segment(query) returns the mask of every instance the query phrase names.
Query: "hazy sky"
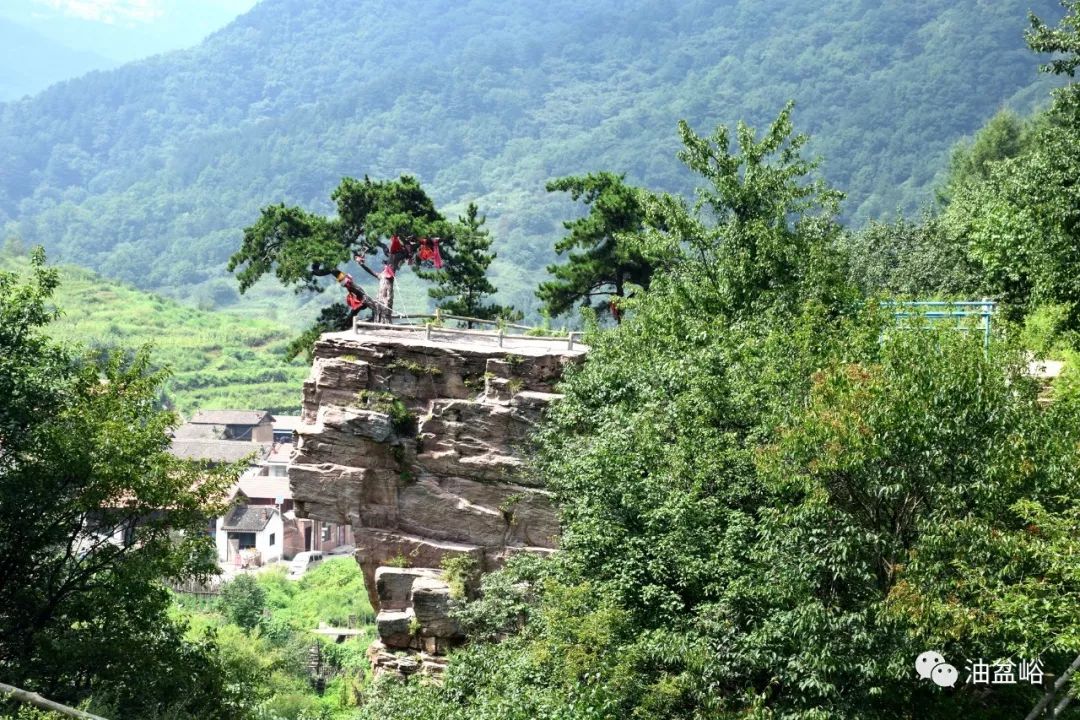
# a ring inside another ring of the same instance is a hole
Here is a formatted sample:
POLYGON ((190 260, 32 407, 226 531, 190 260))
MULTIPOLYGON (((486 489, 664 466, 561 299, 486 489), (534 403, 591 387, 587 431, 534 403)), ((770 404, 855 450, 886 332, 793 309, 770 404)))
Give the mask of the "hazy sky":
POLYGON ((257 0, 3 0, 0 4, 0 15, 32 29, 49 38, 74 49, 92 52, 118 62, 128 61, 160 52, 191 46, 251 8, 257 0))

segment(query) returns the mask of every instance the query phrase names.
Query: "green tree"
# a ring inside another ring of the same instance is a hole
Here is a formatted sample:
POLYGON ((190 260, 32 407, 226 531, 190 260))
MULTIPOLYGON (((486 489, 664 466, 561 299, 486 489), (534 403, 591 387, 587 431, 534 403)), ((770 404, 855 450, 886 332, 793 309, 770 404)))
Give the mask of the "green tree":
POLYGON ((1080 583, 1065 568, 1075 561, 1075 551, 1061 548, 1061 528, 1074 522, 1078 511, 1077 407, 1061 403, 1047 410, 1038 403, 1038 386, 1026 373, 1025 353, 996 343, 988 353, 978 339, 948 328, 886 331, 879 346, 836 357, 815 374, 805 407, 780 426, 758 457, 759 475, 775 498, 758 513, 758 536, 751 557, 759 571, 756 582, 784 590, 767 594, 770 607, 761 623, 747 634, 748 645, 765 651, 782 690, 770 694, 781 706, 826 709, 841 716, 892 717, 903 708, 920 707, 919 717, 1012 717, 1026 713, 1043 692, 1038 687, 993 688, 989 693, 968 690, 944 697, 910 679, 913 659, 925 648, 934 647, 947 657, 1040 658, 1048 667, 1064 667, 1073 659, 1078 631, 1075 609, 1080 583))
POLYGON ((1077 68, 1080 68, 1080 0, 1060 0, 1060 4, 1068 11, 1057 27, 1050 27, 1033 13, 1029 13, 1030 28, 1026 34, 1028 45, 1033 51, 1041 53, 1051 53, 1058 56, 1042 67, 1046 72, 1074 77, 1077 68))
MULTIPOLYGON (((242 247, 229 259, 228 270, 237 274, 241 292, 245 292, 267 273, 272 272, 282 285, 296 287, 298 291, 323 292, 320 278, 352 260, 368 275, 378 281, 378 290, 373 302, 375 320, 389 324, 393 316, 395 277, 407 260, 406 253, 391 253, 392 238, 441 237, 443 250, 453 249, 453 227, 438 212, 415 178, 403 176, 393 181, 344 178, 332 195, 337 211, 336 217, 328 217, 280 204, 264 208, 256 222, 245 229, 242 247), (382 265, 378 273, 367 266, 370 259, 381 259, 382 265)), ((308 337, 317 337, 318 333, 343 329, 339 323, 349 314, 343 302, 324 310, 310 332, 290 347, 290 351, 301 352, 308 337)))
POLYGON ((838 244, 849 257, 851 277, 864 293, 918 298, 937 297, 968 298, 984 289, 983 267, 970 256, 965 238, 939 216, 926 212, 916 221, 901 217, 891 222, 875 221, 858 230, 845 232, 838 244))
POLYGON ((850 290, 841 276, 846 270, 843 257, 833 251, 841 229, 836 217, 843 194, 829 187, 823 179, 812 177, 820 163, 802 158, 801 151, 810 138, 794 133, 791 117, 794 103, 789 103, 758 140, 754 129, 742 123, 736 128, 733 153, 731 132, 720 125, 710 137, 698 136, 686 122, 679 122, 679 132, 684 147, 678 157, 707 182, 698 188, 693 206, 672 195, 655 195, 646 199, 646 245, 654 256, 664 257, 689 294, 697 286, 711 288, 713 299, 711 310, 729 321, 761 312, 774 305, 788 305, 806 298, 805 292, 821 293, 820 299, 832 303, 831 293, 850 290))
POLYGON ((972 140, 959 142, 952 151, 946 180, 937 191, 938 200, 947 204, 957 188, 988 179, 992 163, 1019 155, 1025 149, 1027 128, 1025 122, 1015 112, 1004 108, 991 118, 975 135, 972 140))
MULTIPOLYGON (((436 302, 436 306, 453 314, 483 319, 493 319, 499 317, 518 317, 513 308, 485 302, 486 298, 498 291, 487 277, 487 270, 497 254, 489 251, 492 243, 488 230, 484 226, 487 217, 479 215, 478 208, 474 203, 469 203, 464 216, 459 218, 455 235, 454 262, 436 271, 424 275, 439 284, 427 292, 436 302)), ((467 322, 467 326, 471 328, 473 323, 467 322)))
POLYGON ((249 575, 241 574, 224 585, 219 600, 220 609, 230 621, 246 630, 250 630, 254 628, 260 623, 266 603, 265 590, 249 575))
POLYGON ((48 302, 57 285, 57 271, 45 267, 44 253, 39 248, 32 254, 30 278, 23 283, 14 273, 0 273, 0 431, 0 674, 9 682, 71 704, 90 697, 124 717, 149 717, 170 707, 178 717, 235 717, 238 710, 210 643, 185 641, 182 627, 168 618, 169 596, 160 581, 204 576, 216 571, 212 548, 204 530, 236 468, 211 470, 178 461, 168 453, 170 428, 177 422, 175 415, 156 409, 164 373, 149 371, 146 351, 131 357, 112 352, 104 362, 48 339, 43 329, 56 316, 48 302))
MULTIPOLYGON (((989 287, 1007 304, 1010 315, 1018 318, 1042 303, 1066 306, 1068 330, 1080 327, 1080 191, 1074 179, 1080 175, 1080 93, 1075 82, 1054 91, 1052 106, 1033 122, 1020 154, 991 163, 969 182, 956 188, 944 218, 970 246, 972 256, 983 266, 989 287)), ((1031 17, 1032 27, 1026 38, 1034 51, 1060 54, 1042 69, 1071 77, 1080 62, 1080 3, 1068 0, 1062 3, 1069 12, 1056 29, 1047 26, 1036 17, 1031 17)))
POLYGON ((484 584, 509 594, 468 608, 464 617, 483 637, 507 639, 470 648, 453 659, 443 687, 376 691, 362 717, 459 718, 604 717, 1009 718, 1028 711, 1041 690, 1031 687, 941 690, 916 678, 911 664, 926 647, 942 648, 947 657, 1042 657, 1058 669, 1075 656, 1078 594, 1076 547, 1065 547, 1080 510, 1080 408, 1063 397, 1044 409, 1020 348, 996 340, 987 352, 980 338, 948 327, 896 328, 890 314, 850 291, 835 256, 831 191, 809 179, 810 166, 798 157, 786 110, 761 138, 741 127, 735 152, 719 130, 710 142, 684 130, 685 158, 709 173, 697 212, 676 198, 657 197, 646 209, 665 220, 644 239, 675 257, 633 301, 634 312, 619 327, 591 333, 588 361, 566 375, 562 400, 542 431, 539 463, 562 508, 561 552, 546 563, 512 567, 484 584))
POLYGON ((589 213, 584 217, 563 223, 569 234, 555 244, 555 251, 561 255, 566 254, 568 262, 561 265, 548 265, 548 271, 555 279, 541 283, 537 295, 550 315, 555 316, 566 312, 577 302, 593 306, 602 313, 618 307, 617 300, 613 306, 609 299, 625 297, 630 284, 647 288, 655 265, 625 236, 642 231, 644 216, 639 191, 624 183, 624 176, 603 172, 586 175, 566 177, 549 182, 546 187, 549 192, 568 192, 573 200, 582 202, 589 207, 589 213))

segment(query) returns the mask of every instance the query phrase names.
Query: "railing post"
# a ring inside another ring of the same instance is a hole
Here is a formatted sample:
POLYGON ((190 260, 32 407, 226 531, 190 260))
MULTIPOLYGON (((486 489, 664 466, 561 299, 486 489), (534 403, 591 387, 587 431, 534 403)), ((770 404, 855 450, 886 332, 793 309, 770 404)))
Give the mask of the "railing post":
POLYGON ((574 339, 575 333, 571 331, 568 336, 568 350, 572 350, 574 345, 574 339))
POLYGON ((431 340, 431 329, 432 327, 430 323, 426 325, 426 337, 425 339, 429 341, 431 340))
POLYGON ((503 339, 504 335, 503 330, 500 326, 498 333, 498 345, 500 348, 503 347, 503 339))

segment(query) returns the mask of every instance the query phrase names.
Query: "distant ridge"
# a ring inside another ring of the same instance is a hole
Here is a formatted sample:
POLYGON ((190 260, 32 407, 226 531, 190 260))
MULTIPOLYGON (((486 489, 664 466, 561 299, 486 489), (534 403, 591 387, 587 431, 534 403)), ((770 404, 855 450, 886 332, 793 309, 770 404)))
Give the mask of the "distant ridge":
POLYGON ((510 3, 491 0, 266 0, 194 49, 176 52, 62 84, 26 101, 0 105, 0 224, 29 243, 43 242, 57 258, 178 297, 235 301, 234 284, 222 270, 244 227, 264 204, 286 200, 327 211, 329 192, 343 175, 416 173, 443 207, 453 211, 477 199, 497 241, 496 281, 504 302, 535 309, 532 291, 572 205, 542 188, 554 176, 603 169, 627 173, 631 182, 686 193, 693 184, 676 160, 676 120, 686 118, 700 131, 744 118, 761 126, 790 98, 796 99, 795 126, 814 135, 812 151, 825 157, 825 176, 847 193, 846 216, 856 222, 926 203, 952 143, 977 127, 1003 104, 1031 102, 1038 60, 1023 45, 1027 8, 1055 22, 1061 10, 1053 0, 930 0, 915 4, 856 0, 823 4, 815 0, 691 0, 670 4, 646 0, 553 0, 543 3, 510 3))
POLYGON ((18 99, 41 91, 54 83, 76 77, 96 69, 105 69, 115 66, 116 62, 97 54, 72 48, 52 40, 31 29, 11 20, 0 16, 0 102, 18 99))

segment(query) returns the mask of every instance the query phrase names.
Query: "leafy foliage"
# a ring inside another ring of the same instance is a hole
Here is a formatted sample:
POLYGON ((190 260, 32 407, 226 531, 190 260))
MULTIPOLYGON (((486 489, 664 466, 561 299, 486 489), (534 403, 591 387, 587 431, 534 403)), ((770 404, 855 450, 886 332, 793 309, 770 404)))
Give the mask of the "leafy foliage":
POLYGON ((1026 36, 1029 47, 1036 52, 1054 54, 1058 56, 1045 65, 1042 69, 1056 74, 1074 77, 1076 69, 1080 66, 1080 3, 1075 0, 1060 0, 1060 4, 1067 12, 1058 27, 1050 27, 1034 13, 1028 14, 1031 26, 1026 36))
MULTIPOLYGON (((280 204, 264 208, 255 224, 245 228, 242 246, 229 260, 228 271, 236 273, 242 293, 271 271, 282 285, 320 294, 324 288, 317 278, 338 275, 340 265, 355 259, 360 268, 373 277, 377 274, 366 265, 368 257, 381 257, 383 266, 379 275, 379 292, 377 298, 365 297, 364 302, 371 305, 378 321, 389 322, 392 316, 396 272, 410 259, 404 249, 395 248, 395 242, 409 242, 409 238, 442 238, 442 245, 447 251, 454 248, 454 228, 442 218, 415 178, 404 176, 394 181, 373 181, 366 177, 361 181, 346 176, 331 196, 337 206, 337 217, 330 218, 280 204)), ((289 346, 290 360, 300 349, 311 351, 303 344, 316 338, 321 331, 348 329, 347 320, 353 316, 341 302, 322 311, 315 326, 289 346), (327 326, 336 321, 337 327, 327 326)), ((411 260, 417 267, 420 261, 415 257, 411 260)))
POLYGON ((704 139, 684 127, 685 160, 707 179, 695 207, 663 195, 648 201, 645 246, 671 256, 620 326, 590 333, 590 357, 563 382, 564 397, 543 432, 540 466, 563 507, 561 550, 552 560, 517 564, 485 579, 482 599, 465 607, 461 619, 483 642, 455 656, 443 686, 374 686, 362 718, 709 717, 1009 718, 1028 711, 1042 691, 1027 685, 946 693, 916 678, 911 663, 927 647, 941 648, 947 657, 1042 657, 1048 667, 1064 667, 1075 648, 1077 593, 1075 548, 1065 545, 1078 517, 1080 408, 1063 395, 1045 410, 1020 350, 999 337, 987 353, 980 338, 942 326, 896 328, 891 316, 851 290, 843 257, 835 257, 834 193, 811 177, 785 112, 760 136, 743 126, 732 149, 725 128, 704 139))
POLYGON ((1019 155, 1030 143, 1027 125, 1016 113, 1004 108, 985 123, 970 141, 962 140, 954 147, 950 159, 946 182, 938 189, 938 199, 946 204, 957 188, 988 179, 992 164, 1019 155))
MULTIPOLYGON (((1006 110, 991 118, 971 142, 963 142, 954 150, 950 171, 938 194, 945 207, 938 216, 926 215, 919 224, 900 220, 892 225, 875 224, 850 239, 846 246, 858 258, 855 274, 864 288, 872 291, 931 294, 948 297, 976 293, 991 296, 1002 303, 1006 318, 1017 321, 1045 306, 1065 310, 1064 332, 1080 328, 1080 207, 1075 180, 1080 173, 1080 94, 1074 82, 1054 91, 1051 106, 1024 121, 1006 110)), ((1080 6, 1070 0, 1062 3, 1068 13, 1054 29, 1032 14, 1027 40, 1033 51, 1058 53, 1043 69, 1070 77, 1075 70, 1080 33, 1077 27, 1080 6)))
POLYGON ((990 292, 984 279, 981 265, 970 255, 964 236, 956 231, 952 225, 933 213, 925 212, 917 221, 901 217, 891 222, 873 221, 857 232, 846 232, 837 243, 849 258, 851 279, 867 294, 879 294, 890 297, 964 299, 990 292))
POLYGON ((678 157, 709 183, 697 189, 697 200, 691 208, 681 199, 666 195, 652 197, 646 204, 647 230, 645 244, 670 260, 673 275, 688 292, 700 285, 708 285, 715 295, 715 304, 708 309, 729 320, 745 317, 798 299, 797 291, 807 288, 840 289, 842 265, 832 259, 830 249, 840 229, 835 219, 842 194, 828 187, 820 177, 806 181, 818 164, 801 158, 800 152, 809 137, 793 134, 791 115, 793 106, 789 103, 758 141, 752 128, 740 122, 736 132, 737 153, 731 151, 730 129, 720 125, 711 137, 699 137, 685 121, 678 126, 684 146, 678 157))
POLYGON ((352 558, 330 558, 295 581, 287 579, 283 569, 272 568, 255 575, 240 575, 224 588, 242 583, 243 607, 258 608, 258 623, 249 628, 236 623, 230 611, 236 604, 224 601, 207 606, 185 596, 174 596, 173 614, 189 625, 189 638, 214 637, 224 676, 243 689, 243 717, 253 720, 345 720, 354 716, 356 700, 368 669, 364 652, 374 636, 374 615, 369 604, 359 568, 352 558), (352 617, 357 618, 367 632, 339 644, 313 636, 310 631, 323 623, 343 627, 352 617), (311 686, 307 668, 310 649, 318 641, 327 686, 324 694, 319 696, 311 686), (251 601, 257 594, 263 597, 264 605, 251 601))
POLYGON ((222 611, 232 623, 246 630, 250 630, 256 627, 262 618, 266 598, 263 590, 250 575, 243 574, 228 582, 223 586, 219 602, 222 611))
POLYGON ((440 270, 424 274, 439 284, 428 290, 429 295, 435 302, 437 307, 452 314, 483 319, 492 319, 499 317, 519 319, 520 315, 511 308, 483 302, 486 298, 498 291, 487 277, 488 268, 497 255, 489 252, 492 242, 489 232, 484 228, 486 217, 480 215, 476 204, 470 203, 464 215, 458 219, 458 228, 455 234, 455 250, 452 262, 440 270))
POLYGON ((48 301, 58 285, 58 272, 45 266, 43 251, 32 254, 28 281, 8 272, 0 273, 0 387, 6 401, 0 408, 0 668, 6 680, 62 701, 76 701, 89 697, 125 716, 149 716, 166 707, 177 717, 235 717, 236 706, 208 642, 184 642, 183 627, 165 618, 169 598, 159 581, 204 576, 214 570, 213 553, 203 528, 239 469, 230 467, 214 470, 176 461, 167 451, 175 415, 155 408, 163 374, 150 371, 145 351, 129 358, 114 352, 102 360, 79 354, 47 338, 42 327, 56 315, 48 301))
POLYGON ((653 270, 653 262, 625 238, 643 230, 644 216, 639 190, 626 185, 623 176, 603 172, 584 176, 562 178, 547 183, 546 190, 568 192, 573 200, 582 202, 590 208, 585 217, 563 223, 569 234, 555 244, 556 254, 566 255, 568 262, 561 265, 548 265, 548 271, 555 279, 540 284, 537 295, 544 303, 544 309, 549 315, 556 316, 565 313, 579 301, 585 306, 593 305, 598 313, 610 312, 619 318, 616 298, 625 298, 631 286, 648 287, 653 270))
POLYGON ((948 210, 948 218, 969 240, 974 258, 983 266, 989 285, 1019 314, 1041 303, 1069 304, 1073 327, 1080 316, 1080 259, 1077 255, 1077 217, 1078 199, 1072 179, 1080 172, 1080 116, 1063 95, 1051 110, 1050 122, 1035 132, 1032 152, 994 164, 985 182, 967 186, 957 192, 948 210))

